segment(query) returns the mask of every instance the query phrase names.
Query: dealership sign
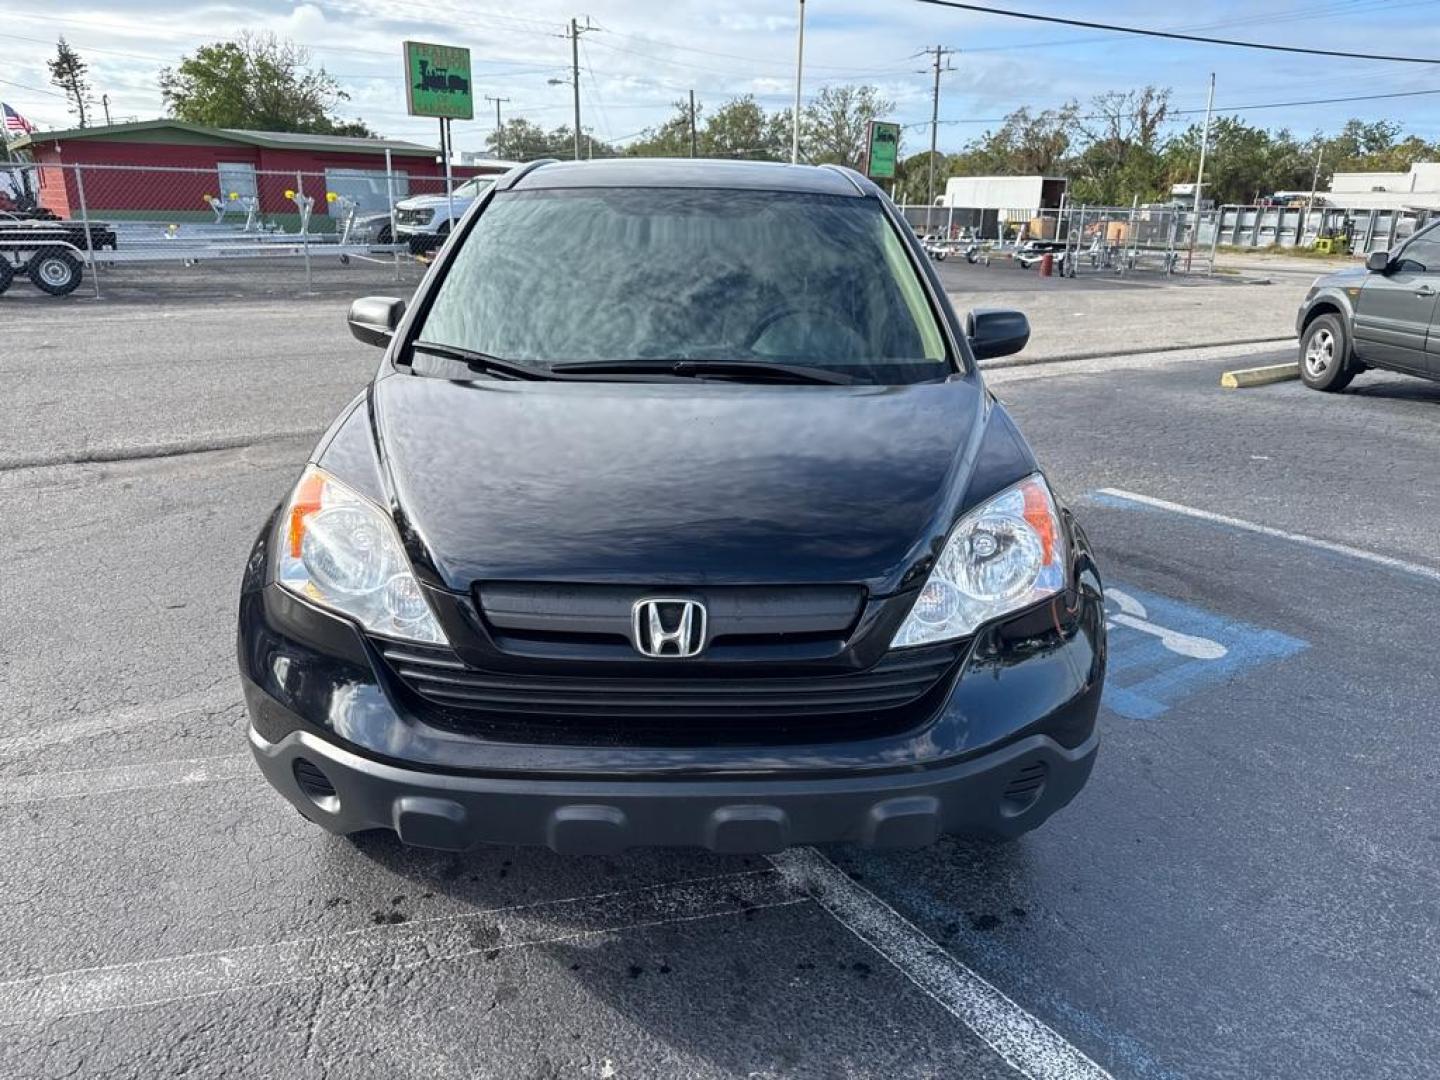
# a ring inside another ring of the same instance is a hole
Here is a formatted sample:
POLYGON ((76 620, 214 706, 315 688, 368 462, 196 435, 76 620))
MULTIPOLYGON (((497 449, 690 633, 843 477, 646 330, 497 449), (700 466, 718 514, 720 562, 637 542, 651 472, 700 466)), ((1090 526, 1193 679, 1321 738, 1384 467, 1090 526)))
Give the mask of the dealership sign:
POLYGON ((866 169, 866 175, 875 179, 891 179, 895 178, 900 132, 900 124, 871 120, 868 126, 866 169))
POLYGON ((467 48, 406 41, 404 47, 408 113, 415 116, 471 120, 474 116, 470 53, 467 48))

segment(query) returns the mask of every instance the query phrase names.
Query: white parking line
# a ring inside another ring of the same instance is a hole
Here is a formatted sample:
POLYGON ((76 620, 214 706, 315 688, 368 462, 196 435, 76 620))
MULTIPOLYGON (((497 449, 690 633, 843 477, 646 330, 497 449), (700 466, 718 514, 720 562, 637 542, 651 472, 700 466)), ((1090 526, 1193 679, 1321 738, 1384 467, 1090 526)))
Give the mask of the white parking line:
POLYGON ((1033 1080, 1109 1080, 1110 1074, 1077 1048, 974 971, 963 964, 877 896, 854 881, 814 848, 795 848, 769 858, 770 863, 797 889, 813 898, 854 935, 885 957, 899 972, 972 1031, 1014 1069, 1033 1080))
POLYGON ((1249 521, 1120 489, 1100 488, 1094 494, 1114 499, 1130 502, 1169 512, 1295 543, 1400 571, 1440 583, 1440 569, 1406 561, 1367 550, 1302 534, 1294 533, 1249 521))
POLYGON ((231 753, 217 756, 90 769, 0 777, 0 806, 54 799, 63 799, 153 788, 256 778, 258 774, 249 756, 231 753))
POLYGON ((420 920, 391 926, 369 926, 339 934, 150 959, 0 982, 0 1026, 41 1023, 84 1014, 139 1007, 321 979, 332 980, 352 971, 405 969, 503 950, 517 949, 669 924, 736 915, 748 910, 789 906, 806 902, 773 870, 760 870, 420 920))

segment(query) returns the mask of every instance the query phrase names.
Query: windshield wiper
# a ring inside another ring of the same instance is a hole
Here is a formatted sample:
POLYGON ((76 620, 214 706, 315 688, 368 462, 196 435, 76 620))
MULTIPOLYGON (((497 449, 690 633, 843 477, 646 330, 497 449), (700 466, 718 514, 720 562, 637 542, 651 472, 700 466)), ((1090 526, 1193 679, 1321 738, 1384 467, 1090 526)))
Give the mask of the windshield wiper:
POLYGON ((545 369, 502 359, 485 353, 452 345, 417 340, 411 346, 412 351, 443 357, 461 362, 473 370, 502 376, 507 378, 525 380, 544 380, 549 377, 545 369))
POLYGON ((827 369, 765 361, 686 359, 637 359, 567 362, 552 365, 551 370, 557 374, 599 374, 662 373, 683 377, 726 376, 773 382, 835 384, 853 384, 855 380, 844 374, 827 369))

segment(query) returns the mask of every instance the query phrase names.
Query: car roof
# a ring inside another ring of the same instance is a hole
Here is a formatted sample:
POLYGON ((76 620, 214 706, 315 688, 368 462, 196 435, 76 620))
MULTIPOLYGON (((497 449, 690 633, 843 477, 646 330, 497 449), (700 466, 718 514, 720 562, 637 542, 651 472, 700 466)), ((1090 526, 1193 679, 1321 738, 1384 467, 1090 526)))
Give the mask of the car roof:
POLYGON ((858 174, 832 167, 709 159, 622 158, 587 161, 556 161, 536 163, 511 176, 499 187, 526 190, 608 187, 621 188, 643 187, 766 190, 861 197, 872 193, 858 174))

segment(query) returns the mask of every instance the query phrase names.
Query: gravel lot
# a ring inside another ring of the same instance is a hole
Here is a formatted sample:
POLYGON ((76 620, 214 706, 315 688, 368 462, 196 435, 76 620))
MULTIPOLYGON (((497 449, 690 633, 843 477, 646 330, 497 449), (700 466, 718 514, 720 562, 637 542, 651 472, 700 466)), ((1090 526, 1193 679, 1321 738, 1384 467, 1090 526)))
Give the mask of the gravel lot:
MULTIPOLYGON (((1440 1047, 1440 829, 1434 815, 1440 770, 1428 750, 1440 681, 1429 647, 1440 584, 1434 541, 1440 497, 1440 385, 1368 373, 1344 396, 1315 395, 1294 382, 1234 393, 1217 388, 1222 368, 1289 358, 1293 350, 1227 349, 1005 369, 990 378, 1097 543, 1110 588, 1145 612, 1112 629, 1113 662, 1097 773, 1075 804, 1016 846, 948 842, 914 854, 798 851, 770 861, 664 851, 570 860, 542 851, 491 850, 460 857, 329 838, 296 816, 249 763, 232 650, 240 568, 263 515, 285 494, 317 433, 372 373, 379 357, 344 333, 345 297, 384 289, 386 268, 332 282, 311 299, 267 299, 241 274, 234 299, 151 296, 44 304, 15 289, 0 302, 6 405, 0 412, 0 606, 11 632, 0 638, 0 831, 0 1076, 397 1077, 1431 1077, 1440 1047)), ((1246 287, 1107 283, 1034 296, 1088 313, 1084 341, 1104 341, 1096 304, 1166 312, 1209 290, 1247 296, 1246 287)))

